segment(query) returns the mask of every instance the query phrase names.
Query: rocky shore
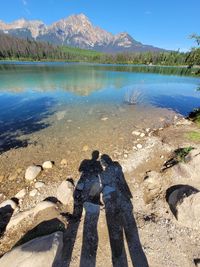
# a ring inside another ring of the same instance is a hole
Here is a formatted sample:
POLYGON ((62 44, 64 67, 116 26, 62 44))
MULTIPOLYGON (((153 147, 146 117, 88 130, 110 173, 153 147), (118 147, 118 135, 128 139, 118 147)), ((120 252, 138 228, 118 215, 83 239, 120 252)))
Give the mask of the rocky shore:
MULTIPOLYGON (((74 203, 74 194, 80 174, 78 170, 73 172, 68 170, 68 159, 61 156, 58 161, 51 153, 51 158, 47 158, 43 161, 34 159, 34 164, 19 166, 8 173, 0 174, 1 189, 0 194, 0 267, 21 266, 47 267, 54 266, 98 266, 112 266, 112 254, 107 226, 105 205, 87 202, 84 206, 84 212, 79 221, 72 219, 74 203), (92 255, 89 261, 82 254, 83 246, 86 242, 85 251, 89 251, 91 246, 96 241, 90 235, 90 225, 98 212, 98 247, 94 264, 92 255)), ((131 132, 134 139, 131 149, 125 149, 121 151, 114 149, 110 157, 121 165, 127 183, 133 196, 131 201, 134 208, 133 213, 136 223, 141 245, 150 267, 191 267, 200 266, 200 251, 199 247, 200 241, 199 233, 200 229, 200 145, 199 140, 189 138, 191 132, 200 132, 199 128, 193 123, 185 119, 176 118, 174 124, 158 129, 139 129, 131 132)), ((133 262, 128 241, 125 246, 127 253, 127 266, 132 266, 133 262)), ((86 158, 90 158, 91 150, 86 144, 83 148, 86 158)), ((116 224, 113 220, 113 229, 116 224)))

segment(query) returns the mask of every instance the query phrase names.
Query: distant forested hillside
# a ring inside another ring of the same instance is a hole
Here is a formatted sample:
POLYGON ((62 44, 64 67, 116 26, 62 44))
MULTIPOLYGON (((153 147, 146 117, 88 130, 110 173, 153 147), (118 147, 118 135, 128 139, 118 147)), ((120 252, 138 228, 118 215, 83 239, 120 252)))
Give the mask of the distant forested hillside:
POLYGON ((100 56, 100 53, 94 51, 78 49, 79 48, 64 47, 60 47, 49 44, 27 39, 25 40, 10 36, 2 33, 0 36, 0 60, 10 59, 25 60, 41 61, 42 60, 50 60, 55 61, 53 60, 76 61, 92 61, 96 60, 96 56, 100 56))
MULTIPOLYGON (((200 48, 193 48, 190 52, 186 53, 181 53, 177 51, 164 52, 153 52, 133 53, 129 53, 107 54, 91 50, 87 50, 76 48, 64 46, 54 46, 50 44, 35 41, 30 39, 25 40, 10 36, 6 34, 0 33, 0 60, 19 60, 42 61, 56 61, 79 62, 109 63, 114 64, 137 64, 169 66, 187 66, 190 68, 195 65, 196 66, 200 66, 200 48)), ((198 69, 197 71, 198 76, 200 71, 198 69)))

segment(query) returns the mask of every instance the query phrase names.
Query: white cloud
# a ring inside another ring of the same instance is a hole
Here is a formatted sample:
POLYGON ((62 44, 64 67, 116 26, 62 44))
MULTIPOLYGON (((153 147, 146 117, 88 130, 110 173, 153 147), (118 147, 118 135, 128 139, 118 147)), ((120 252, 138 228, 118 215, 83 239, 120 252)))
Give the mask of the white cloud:
POLYGON ((26 6, 27 6, 28 2, 27 4, 27 0, 22 0, 23 5, 26 6))

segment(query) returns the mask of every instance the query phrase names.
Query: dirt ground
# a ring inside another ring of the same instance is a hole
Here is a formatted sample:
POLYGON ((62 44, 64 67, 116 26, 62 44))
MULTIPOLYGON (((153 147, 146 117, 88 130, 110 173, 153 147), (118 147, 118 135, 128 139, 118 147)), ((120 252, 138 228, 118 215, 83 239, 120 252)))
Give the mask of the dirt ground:
MULTIPOLYGON (((142 148, 135 150, 127 146, 121 151, 110 148, 105 149, 103 145, 98 150, 103 150, 110 155, 113 159, 118 161, 123 168, 125 178, 133 197, 130 204, 134 209, 125 208, 125 218, 122 229, 115 229, 117 225, 115 216, 109 218, 106 213, 107 211, 105 206, 100 207, 99 211, 92 215, 84 212, 80 221, 70 221, 59 214, 67 211, 67 209, 60 206, 57 214, 52 214, 44 215, 43 220, 48 220, 57 216, 64 226, 64 263, 59 265, 63 267, 92 266, 100 267, 104 266, 108 267, 115 266, 124 267, 128 266, 141 267, 149 266, 150 267, 195 267, 194 259, 200 259, 200 242, 199 231, 180 225, 171 212, 165 199, 166 187, 174 183, 168 180, 163 181, 161 192, 156 198, 149 200, 144 187, 144 178, 147 172, 152 171, 160 172, 164 164, 171 156, 174 150, 181 147, 194 146, 199 145, 198 141, 195 142, 188 139, 186 133, 192 131, 200 131, 194 124, 190 125, 172 125, 162 129, 158 129, 153 131, 150 136, 145 136, 140 143, 142 143, 142 148), (109 225, 118 236, 109 240, 109 225), (123 256, 115 262, 115 257, 122 251, 123 256), (96 252, 93 251, 96 246, 96 252)), ((78 168, 80 163, 68 152, 62 153, 56 150, 50 149, 46 152, 41 148, 36 147, 33 145, 25 149, 19 149, 10 151, 0 156, 0 167, 2 178, 0 189, 0 193, 4 194, 6 199, 15 195, 20 189, 25 188, 30 191, 33 187, 33 184, 28 184, 24 178, 24 173, 27 166, 34 163, 42 162, 52 157, 56 164, 52 169, 44 171, 37 179, 44 182, 46 186, 42 189, 37 197, 31 198, 29 196, 25 197, 21 206, 21 210, 29 209, 48 196, 56 196, 56 189, 60 182, 68 177, 71 177, 77 180, 79 176, 78 168), (68 159, 66 167, 59 164, 64 157, 68 159)), ((17 229, 18 235, 14 232, 4 236, 0 240, 0 248, 1 254, 8 250, 29 230, 41 222, 41 218, 35 221, 33 225, 28 225, 24 222, 20 229, 17 229)), ((91 149, 83 152, 83 158, 89 158, 91 153, 91 149)), ((170 170, 164 177, 171 176, 170 170)))

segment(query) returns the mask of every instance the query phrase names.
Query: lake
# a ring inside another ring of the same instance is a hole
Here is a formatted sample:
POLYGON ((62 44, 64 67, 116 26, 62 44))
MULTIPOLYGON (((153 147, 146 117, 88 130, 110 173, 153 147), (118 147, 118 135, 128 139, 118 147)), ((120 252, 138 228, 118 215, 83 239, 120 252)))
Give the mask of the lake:
POLYGON ((191 77, 145 73, 139 73, 127 66, 101 65, 70 63, 9 63, 0 65, 0 153, 5 152, 13 148, 25 147, 31 144, 47 150, 59 149, 66 150, 69 155, 75 153, 78 158, 83 151, 98 149, 109 149, 117 152, 119 147, 125 149, 135 144, 131 134, 133 130, 162 127, 172 122, 176 114, 185 116, 193 109, 200 106, 200 92, 196 91, 200 84, 200 79, 191 77), (131 105, 130 101, 137 102, 131 105))

